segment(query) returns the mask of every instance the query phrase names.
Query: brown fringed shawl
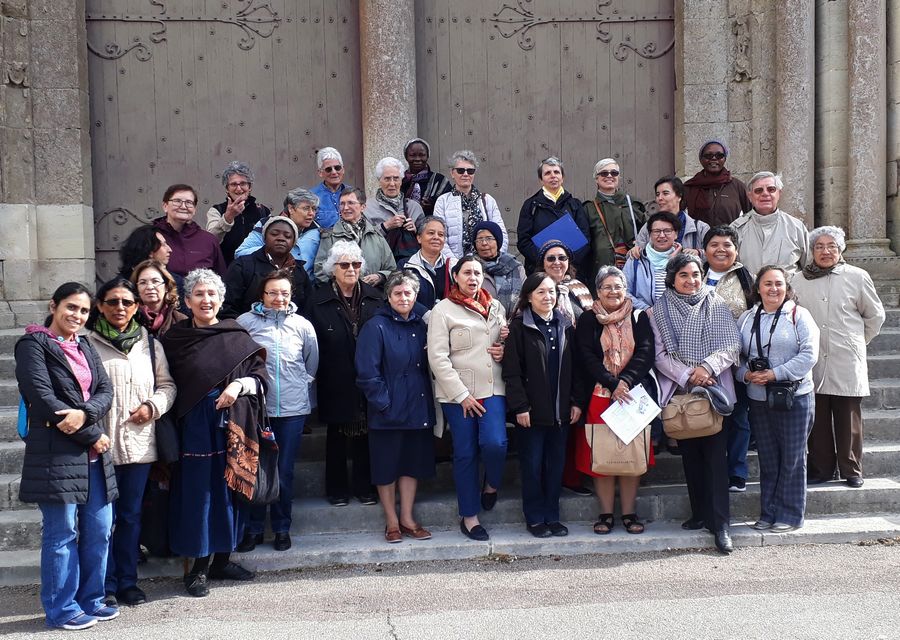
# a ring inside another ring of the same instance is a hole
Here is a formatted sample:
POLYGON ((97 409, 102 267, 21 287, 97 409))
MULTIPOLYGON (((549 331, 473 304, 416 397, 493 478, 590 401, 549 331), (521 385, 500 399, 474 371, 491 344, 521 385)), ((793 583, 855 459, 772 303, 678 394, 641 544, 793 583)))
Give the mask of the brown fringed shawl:
POLYGON ((214 388, 222 389, 236 378, 255 376, 261 385, 257 395, 240 396, 227 412, 226 435, 226 459, 225 480, 228 487, 251 499, 258 466, 258 430, 262 416, 261 394, 265 394, 268 381, 265 365, 265 352, 235 320, 223 320, 209 327, 195 327, 189 319, 175 324, 160 340, 168 356, 170 370, 178 390, 174 408, 180 420, 214 388))

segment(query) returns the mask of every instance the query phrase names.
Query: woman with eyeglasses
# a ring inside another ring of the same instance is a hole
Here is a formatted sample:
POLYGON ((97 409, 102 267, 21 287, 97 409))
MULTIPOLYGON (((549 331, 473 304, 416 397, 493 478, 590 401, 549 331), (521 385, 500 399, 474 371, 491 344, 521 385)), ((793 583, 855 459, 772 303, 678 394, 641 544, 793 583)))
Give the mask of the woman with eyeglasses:
POLYGON ((666 265, 672 257, 678 253, 676 239, 680 226, 678 218, 670 212, 657 212, 650 216, 646 225, 649 237, 649 244, 641 249, 636 257, 633 253, 628 258, 623 271, 625 273, 628 285, 628 291, 636 309, 646 309, 652 307, 665 290, 666 265))
POLYGON ((154 220, 153 225, 163 236, 171 249, 171 253, 167 267, 172 274, 184 278, 190 271, 200 268, 209 268, 221 276, 225 274, 227 267, 218 238, 200 227, 193 220, 195 216, 198 198, 196 190, 188 184, 176 184, 168 187, 164 193, 162 208, 165 215, 154 220))
POLYGON ((684 184, 685 198, 687 210, 693 219, 704 222, 711 227, 730 224, 742 214, 752 209, 746 186, 742 181, 732 175, 725 165, 728 154, 727 146, 719 140, 709 140, 702 145, 699 152, 699 159, 702 169, 684 184))
POLYGON ((292 297, 294 274, 290 269, 277 269, 265 275, 259 284, 259 300, 253 304, 250 311, 239 316, 236 320, 267 353, 266 366, 270 382, 266 398, 266 408, 279 450, 278 475, 280 488, 278 500, 270 505, 254 506, 249 509, 249 519, 242 542, 236 547, 238 552, 249 552, 262 543, 267 510, 274 536, 273 547, 277 552, 291 548, 291 534, 294 466, 297 459, 306 420, 313 407, 311 391, 318 367, 318 344, 315 332, 309 321, 300 315, 292 297))
POLYGON ((643 203, 634 199, 620 188, 621 172, 618 162, 612 158, 603 158, 594 166, 594 175, 597 186, 597 192, 594 198, 583 203, 589 219, 594 257, 591 282, 598 270, 605 266, 623 267, 627 258, 627 252, 633 247, 640 228, 646 221, 647 217, 643 203))
POLYGON ((478 163, 476 155, 471 150, 462 150, 454 152, 450 159, 451 179, 454 184, 453 189, 438 198, 434 208, 435 215, 447 220, 448 234, 444 252, 445 256, 458 258, 476 251, 475 240, 475 228, 480 222, 491 221, 499 225, 503 238, 498 250, 502 252, 508 251, 508 238, 504 222, 496 200, 490 195, 479 190, 474 184, 478 163))
POLYGON ((574 277, 573 254, 565 244, 557 240, 550 240, 542 246, 539 255, 539 260, 543 270, 556 284, 560 291, 558 305, 559 311, 575 324, 583 312, 591 308, 594 301, 590 291, 586 285, 574 277))
POLYGON ((517 303, 521 289, 526 276, 524 266, 512 255, 500 250, 505 238, 503 227, 492 221, 486 220, 477 224, 475 228, 475 253, 482 260, 484 271, 484 281, 483 288, 502 304, 508 317, 512 315, 517 303))
POLYGON ((347 506, 352 492, 363 505, 375 505, 377 500, 371 481, 365 397, 356 385, 355 351, 360 330, 382 304, 383 298, 380 292, 362 280, 365 264, 362 249, 354 242, 342 240, 334 243, 322 265, 323 273, 328 274, 328 282, 315 290, 307 315, 315 328, 319 345, 320 361, 327 364, 319 369, 317 382, 318 416, 327 425, 325 471, 325 488, 329 502, 334 506, 347 506), (352 460, 352 473, 348 484, 347 464, 348 454, 352 460))
POLYGON ((439 197, 451 189, 451 184, 443 174, 433 171, 428 163, 430 156, 430 146, 423 138, 413 138, 404 145, 404 157, 409 168, 405 171, 401 185, 401 191, 406 198, 419 203, 423 210, 425 216, 433 215, 436 201, 439 197))
POLYGON ((154 337, 160 337, 174 324, 188 317, 178 310, 178 304, 179 290, 173 277, 162 264, 154 260, 150 259, 137 264, 131 274, 130 280, 137 287, 143 323, 154 337))
POLYGON ((374 171, 379 185, 374 198, 369 200, 366 205, 364 215, 387 241, 396 262, 410 257, 419 249, 416 239, 416 226, 425 215, 419 203, 405 196, 401 189, 403 171, 403 165, 397 158, 385 157, 378 161, 374 171))
MULTIPOLYGON (((668 176, 658 179, 654 185, 656 196, 657 212, 666 212, 672 214, 678 222, 674 247, 678 250, 704 259, 703 241, 710 227, 707 223, 695 219, 686 211, 684 196, 685 192, 684 185, 678 177, 672 176, 668 176)), ((640 231, 635 245, 630 252, 632 256, 637 257, 650 240, 650 231, 648 223, 640 231)))
POLYGON ((174 402, 176 391, 163 347, 138 322, 135 316, 139 306, 138 290, 130 281, 119 276, 101 286, 97 293, 97 302, 87 321, 88 338, 95 348, 112 383, 113 395, 112 407, 102 422, 108 438, 120 495, 113 505, 113 533, 110 541, 106 572, 105 591, 109 601, 132 606, 144 603, 147 597, 137 585, 137 568, 143 497, 152 464, 157 459, 155 421, 170 409, 174 402))

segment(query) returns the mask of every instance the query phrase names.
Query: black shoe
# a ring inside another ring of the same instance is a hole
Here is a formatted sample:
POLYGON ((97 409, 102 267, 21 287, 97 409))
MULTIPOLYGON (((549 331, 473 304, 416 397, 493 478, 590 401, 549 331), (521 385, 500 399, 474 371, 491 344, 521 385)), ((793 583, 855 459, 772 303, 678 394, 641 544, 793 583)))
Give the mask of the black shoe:
POLYGON ((546 524, 542 523, 538 523, 533 525, 526 525, 529 533, 536 538, 549 538, 552 534, 549 528, 546 524))
POLYGON ((255 573, 244 568, 233 561, 230 561, 221 568, 210 566, 208 578, 212 580, 224 580, 249 581, 254 579, 255 573))
POLYGON ((118 603, 130 606, 136 606, 146 602, 146 595, 141 589, 136 586, 132 586, 121 590, 117 593, 118 603))
POLYGON ((746 480, 738 476, 731 476, 729 480, 729 492, 735 492, 739 493, 746 492, 746 480))
POLYGON ((194 597, 204 597, 209 595, 209 589, 207 583, 207 576, 202 573, 197 574, 189 574, 184 577, 184 583, 189 594, 194 597))
POLYGON ((371 506, 377 504, 378 500, 376 496, 372 494, 364 494, 356 496, 357 500, 363 505, 371 506))
POLYGON ((703 519, 697 519, 692 517, 681 524, 682 529, 689 530, 697 530, 701 529, 705 526, 703 519))
POLYGON ((113 593, 109 592, 105 594, 105 596, 103 600, 104 606, 109 607, 117 607, 118 605, 117 595, 113 593))
POLYGON ((277 551, 284 551, 290 548, 292 543, 289 533, 285 532, 275 533, 273 544, 273 548, 277 551))
POLYGON ((846 478, 846 484, 853 488, 860 488, 864 485, 864 481, 862 477, 857 476, 853 477, 846 478))
POLYGON ((236 551, 240 553, 245 553, 253 551, 257 545, 263 543, 264 538, 262 533, 256 534, 246 533, 241 541, 236 548, 236 551))
POLYGON ((137 559, 138 557, 137 564, 140 565, 145 564, 148 560, 148 552, 146 548, 142 545, 138 545, 138 554, 137 559))
POLYGON ((464 520, 460 520, 460 531, 469 538, 476 541, 485 541, 489 540, 489 536, 486 530, 480 524, 475 526, 470 530, 466 528, 464 520))
POLYGON ((576 495, 583 496, 589 496, 593 495, 592 491, 582 486, 573 486, 563 485, 563 488, 572 493, 576 495))
POLYGON ((568 535, 568 528, 560 522, 552 522, 547 525, 552 536, 557 537, 563 537, 568 535))
POLYGON ((483 492, 481 495, 481 505, 484 510, 488 511, 492 510, 495 506, 498 498, 498 492, 494 492, 490 493, 483 492))
POLYGON ((723 530, 715 533, 715 546, 722 554, 731 554, 734 550, 733 544, 728 531, 723 530))
POLYGON ((328 499, 329 503, 333 506, 349 506, 349 497, 344 495, 340 496, 329 496, 328 499))

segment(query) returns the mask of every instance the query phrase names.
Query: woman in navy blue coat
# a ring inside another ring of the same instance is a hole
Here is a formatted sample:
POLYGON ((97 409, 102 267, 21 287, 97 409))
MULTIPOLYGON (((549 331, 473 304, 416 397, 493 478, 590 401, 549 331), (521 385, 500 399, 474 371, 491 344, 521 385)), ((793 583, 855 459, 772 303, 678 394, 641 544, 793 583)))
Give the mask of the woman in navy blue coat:
POLYGON ((361 329, 356 348, 357 385, 367 398, 368 433, 372 483, 376 485, 386 519, 385 538, 389 543, 400 542, 403 536, 419 540, 431 539, 431 533, 416 522, 412 513, 418 480, 434 476, 433 431, 435 412, 426 348, 426 325, 415 309, 419 280, 412 272, 396 271, 388 277, 385 286, 387 301, 361 329), (396 511, 396 493, 400 489, 400 515, 396 511))

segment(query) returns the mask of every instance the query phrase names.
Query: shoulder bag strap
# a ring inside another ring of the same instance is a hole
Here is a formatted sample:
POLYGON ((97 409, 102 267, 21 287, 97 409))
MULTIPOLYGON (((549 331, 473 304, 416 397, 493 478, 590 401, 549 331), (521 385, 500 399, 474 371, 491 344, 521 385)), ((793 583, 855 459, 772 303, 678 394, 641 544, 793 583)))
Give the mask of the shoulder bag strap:
POLYGON ((604 215, 596 199, 592 200, 592 202, 594 205, 606 233, 608 237, 610 244, 613 249, 615 248, 615 243, 608 228, 604 215))
POLYGON ((154 391, 157 391, 156 365, 155 340, 148 330, 148 335, 150 350, 150 354, 151 366, 153 374, 154 382, 154 391))
POLYGON ((632 202, 630 196, 631 195, 626 194, 626 198, 631 218, 633 227, 634 240, 636 241, 638 235, 638 231, 636 223, 636 219, 633 210, 632 202))

